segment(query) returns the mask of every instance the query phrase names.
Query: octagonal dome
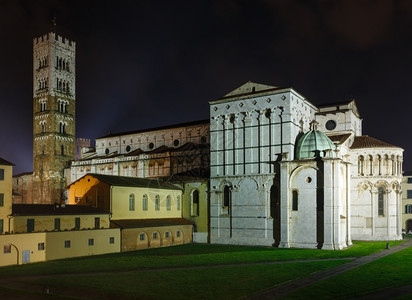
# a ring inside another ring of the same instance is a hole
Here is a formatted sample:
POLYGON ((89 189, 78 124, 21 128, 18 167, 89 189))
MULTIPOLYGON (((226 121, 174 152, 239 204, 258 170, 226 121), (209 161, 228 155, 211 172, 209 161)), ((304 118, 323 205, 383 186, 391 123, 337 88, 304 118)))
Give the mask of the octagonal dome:
MULTIPOLYGON (((326 150, 335 150, 336 146, 334 144, 324 133, 317 130, 311 130, 303 135, 298 141, 296 147, 296 159, 307 159, 321 157, 325 157, 326 150)), ((331 156, 334 157, 334 153, 332 151, 331 156)))

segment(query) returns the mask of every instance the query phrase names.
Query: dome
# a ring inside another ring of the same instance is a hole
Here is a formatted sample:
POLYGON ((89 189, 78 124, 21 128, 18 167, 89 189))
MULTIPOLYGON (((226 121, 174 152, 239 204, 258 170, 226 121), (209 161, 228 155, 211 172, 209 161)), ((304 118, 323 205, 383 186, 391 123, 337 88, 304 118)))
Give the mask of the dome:
MULTIPOLYGON (((317 130, 311 130, 303 135, 298 141, 296 147, 296 159, 304 159, 320 157, 325 157, 325 150, 332 150, 337 149, 333 143, 324 133, 317 130)), ((332 151, 332 157, 334 157, 334 153, 332 151)))

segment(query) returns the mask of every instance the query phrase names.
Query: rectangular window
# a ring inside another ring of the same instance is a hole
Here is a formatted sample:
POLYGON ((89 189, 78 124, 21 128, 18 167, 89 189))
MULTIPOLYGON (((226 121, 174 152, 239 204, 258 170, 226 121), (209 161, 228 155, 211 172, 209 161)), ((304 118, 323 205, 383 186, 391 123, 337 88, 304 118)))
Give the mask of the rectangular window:
POLYGON ((109 239, 109 243, 112 244, 114 244, 115 238, 114 237, 110 237, 109 239))
POLYGON ((180 231, 177 231, 176 234, 176 235, 179 239, 180 235, 180 231))
POLYGON ((88 244, 89 246, 93 246, 94 244, 94 239, 92 238, 90 239, 88 239, 88 244))
POLYGON ((410 183, 412 183, 412 177, 408 177, 407 181, 408 185, 410 183))
POLYGON ((4 180, 4 169, 1 169, 0 167, 0 180, 4 180))
POLYGON ((412 190, 407 190, 407 197, 408 199, 412 199, 412 190))
POLYGON ((156 240, 158 239, 158 234, 159 233, 155 232, 153 234, 153 239, 156 240))
POLYGON ((146 234, 142 233, 140 235, 140 241, 144 241, 145 239, 145 235, 146 234))
POLYGON ((55 230, 59 231, 60 229, 60 218, 55 218, 54 221, 54 230, 55 230))
POLYGON ((169 238, 169 232, 167 232, 166 231, 165 236, 166 239, 169 238))
POLYGON ((177 200, 177 210, 180 210, 180 198, 178 195, 177 200))
POLYGON ((35 223, 34 221, 36 220, 32 219, 27 219, 27 232, 32 232, 34 231, 35 223))
POLYGON ((298 193, 297 191, 293 191, 292 194, 292 210, 294 211, 298 211, 298 193))
POLYGON ((4 245, 4 253, 11 253, 11 245, 4 245))
POLYGON ((100 227, 100 219, 101 218, 97 217, 95 219, 95 229, 99 229, 100 227))
POLYGON ((4 205, 4 194, 2 193, 0 193, 0 207, 3 207, 4 205))
POLYGON ((409 205, 405 205, 405 213, 408 214, 412 214, 412 206, 410 203, 409 205))
POLYGON ((69 240, 65 240, 64 244, 65 248, 70 248, 71 246, 71 241, 69 240))
POLYGON ((3 233, 4 231, 4 220, 2 219, 0 219, 0 233, 3 233))
POLYGON ((76 217, 75 220, 75 229, 80 229, 80 217, 76 217))
POLYGON ((40 251, 45 249, 44 246, 44 242, 40 243, 38 243, 38 250, 40 251))

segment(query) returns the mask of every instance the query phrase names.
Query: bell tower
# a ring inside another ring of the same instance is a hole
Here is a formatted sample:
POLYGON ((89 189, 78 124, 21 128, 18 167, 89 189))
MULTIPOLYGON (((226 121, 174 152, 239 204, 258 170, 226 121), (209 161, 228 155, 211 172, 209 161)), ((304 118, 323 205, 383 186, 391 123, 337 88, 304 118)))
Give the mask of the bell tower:
POLYGON ((75 152, 75 43, 52 32, 33 40, 33 203, 53 204, 61 202, 63 193, 65 187, 64 168, 67 162, 74 160, 75 152))

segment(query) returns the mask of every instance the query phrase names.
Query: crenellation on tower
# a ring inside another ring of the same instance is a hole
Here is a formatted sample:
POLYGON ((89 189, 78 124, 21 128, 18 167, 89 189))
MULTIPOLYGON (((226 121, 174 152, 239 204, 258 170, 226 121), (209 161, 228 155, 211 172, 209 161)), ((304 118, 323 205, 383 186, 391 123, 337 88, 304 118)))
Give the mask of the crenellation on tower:
POLYGON ((75 43, 54 33, 50 33, 34 39, 33 48, 33 203, 54 203, 62 201, 62 195, 65 187, 64 168, 67 162, 74 159, 75 155, 75 43))

